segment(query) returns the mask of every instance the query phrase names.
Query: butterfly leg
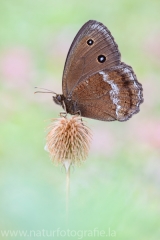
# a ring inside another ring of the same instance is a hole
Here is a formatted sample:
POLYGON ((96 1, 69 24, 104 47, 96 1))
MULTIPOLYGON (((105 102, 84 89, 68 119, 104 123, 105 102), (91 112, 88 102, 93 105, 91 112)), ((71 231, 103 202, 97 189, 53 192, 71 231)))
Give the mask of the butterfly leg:
POLYGON ((79 110, 75 112, 74 115, 77 115, 81 117, 81 120, 83 123, 81 115, 81 111, 79 110))
POLYGON ((60 112, 60 117, 62 117, 66 118, 67 116, 67 112, 60 112))
POLYGON ((65 102, 63 101, 62 100, 62 105, 64 110, 66 111, 64 112, 60 112, 60 117, 65 117, 66 119, 67 114, 65 102))
POLYGON ((79 110, 75 112, 74 115, 76 115, 80 116, 80 119, 83 125, 83 120, 81 116, 81 111, 79 110))
POLYGON ((78 115, 81 116, 81 111, 79 110, 75 112, 74 115, 78 115))

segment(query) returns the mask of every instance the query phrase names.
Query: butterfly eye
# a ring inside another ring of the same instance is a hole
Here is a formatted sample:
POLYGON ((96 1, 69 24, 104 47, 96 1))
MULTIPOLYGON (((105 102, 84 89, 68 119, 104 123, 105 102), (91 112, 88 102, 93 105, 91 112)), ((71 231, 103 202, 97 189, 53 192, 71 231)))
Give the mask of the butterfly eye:
POLYGON ((106 61, 106 57, 103 55, 99 55, 98 58, 97 58, 100 63, 102 63, 106 61))
POLYGON ((61 96, 59 95, 58 94, 57 99, 60 103, 61 101, 61 96))
POLYGON ((87 42, 88 45, 91 45, 95 42, 91 39, 89 39, 87 42))

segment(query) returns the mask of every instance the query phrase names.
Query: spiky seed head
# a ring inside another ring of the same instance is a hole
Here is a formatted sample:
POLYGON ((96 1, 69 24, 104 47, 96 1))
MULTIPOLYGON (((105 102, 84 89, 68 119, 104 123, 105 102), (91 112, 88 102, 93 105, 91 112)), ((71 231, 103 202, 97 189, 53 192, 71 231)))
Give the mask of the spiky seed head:
POLYGON ((56 163, 63 163, 67 159, 69 159, 72 164, 80 163, 86 159, 88 155, 89 148, 91 139, 91 132, 89 128, 85 125, 80 116, 75 115, 70 118, 70 119, 66 117, 62 117, 57 119, 53 119, 51 124, 49 127, 49 131, 46 138, 46 146, 50 154, 52 160, 56 163))

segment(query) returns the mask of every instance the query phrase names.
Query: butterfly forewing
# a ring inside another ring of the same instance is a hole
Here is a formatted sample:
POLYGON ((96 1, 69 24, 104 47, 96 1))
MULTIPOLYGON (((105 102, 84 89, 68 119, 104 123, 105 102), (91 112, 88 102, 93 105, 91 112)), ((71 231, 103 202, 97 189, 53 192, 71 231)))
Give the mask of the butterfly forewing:
POLYGON ((89 76, 96 72, 106 68, 110 68, 114 66, 118 66, 120 63, 120 53, 118 47, 113 38, 110 32, 103 24, 96 21, 90 20, 83 26, 77 34, 70 48, 66 61, 63 76, 63 84, 62 82, 63 92, 64 96, 67 97, 71 96, 74 89, 79 83, 84 81, 89 76))

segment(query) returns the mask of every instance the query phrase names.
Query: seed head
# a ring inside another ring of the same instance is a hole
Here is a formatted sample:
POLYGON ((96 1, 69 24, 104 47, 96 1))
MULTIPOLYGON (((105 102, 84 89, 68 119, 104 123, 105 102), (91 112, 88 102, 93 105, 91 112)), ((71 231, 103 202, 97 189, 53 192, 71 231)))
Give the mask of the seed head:
POLYGON ((69 159, 71 163, 79 163, 85 160, 88 154, 90 142, 91 140, 91 133, 89 128, 85 125, 80 116, 74 115, 69 119, 66 117, 62 117, 57 119, 53 119, 51 124, 49 127, 49 131, 46 138, 46 146, 50 154, 52 160, 56 163, 61 163, 63 164, 66 159, 69 159))

